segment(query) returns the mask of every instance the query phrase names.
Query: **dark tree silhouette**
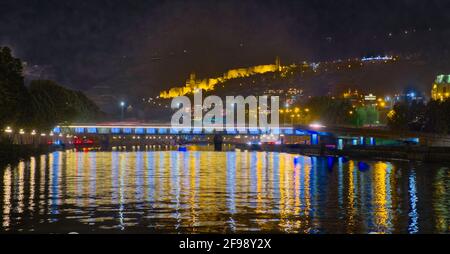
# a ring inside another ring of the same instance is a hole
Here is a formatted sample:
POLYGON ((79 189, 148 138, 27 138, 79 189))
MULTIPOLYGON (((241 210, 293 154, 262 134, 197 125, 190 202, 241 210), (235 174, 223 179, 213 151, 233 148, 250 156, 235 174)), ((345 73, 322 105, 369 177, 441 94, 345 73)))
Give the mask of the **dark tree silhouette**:
POLYGON ((53 81, 49 80, 37 80, 31 81, 28 90, 24 83, 22 64, 20 60, 13 57, 9 48, 0 46, 0 128, 7 126, 12 126, 25 129, 35 129, 43 131, 48 130, 59 124, 69 123, 75 121, 87 121, 97 119, 102 113, 96 105, 81 92, 67 89, 53 81))
POLYGON ((24 79, 22 73, 22 65, 20 59, 14 58, 11 53, 10 49, 6 47, 0 47, 0 120, 0 125, 14 125, 23 121, 26 114, 27 109, 28 92, 24 84, 24 79))

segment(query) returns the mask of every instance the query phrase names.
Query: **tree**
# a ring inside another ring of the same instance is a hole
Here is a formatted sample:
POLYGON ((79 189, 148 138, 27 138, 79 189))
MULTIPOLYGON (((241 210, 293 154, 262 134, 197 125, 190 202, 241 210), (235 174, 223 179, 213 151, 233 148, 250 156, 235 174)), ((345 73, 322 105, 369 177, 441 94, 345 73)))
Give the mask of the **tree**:
POLYGON ((353 122, 357 127, 360 127, 364 125, 367 121, 367 112, 364 107, 360 107, 355 110, 355 116, 353 122))
POLYGON ((369 125, 378 123, 379 119, 379 113, 377 109, 373 106, 366 106, 367 117, 367 121, 366 124, 370 124, 369 125))
POLYGON ((31 81, 29 88, 24 85, 23 72, 21 60, 13 57, 9 48, 0 46, 0 128, 7 126, 16 127, 22 129, 34 129, 42 131, 46 131, 52 129, 55 125, 69 123, 75 121, 87 121, 97 119, 102 113, 96 105, 81 92, 67 89, 53 81, 47 80, 37 80, 31 81))
POLYGON ((388 115, 388 125, 391 129, 405 131, 405 130, 414 131, 420 131, 436 133, 447 134, 450 132, 450 100, 440 101, 433 100, 427 104, 419 103, 421 102, 401 103, 396 104, 393 109, 388 115))
POLYGON ((76 121, 85 121, 92 120, 99 116, 101 113, 98 107, 81 92, 67 89, 50 80, 35 80, 30 83, 29 91, 30 90, 31 103, 33 110, 33 125, 40 129, 49 129, 59 124, 67 124, 76 121))
POLYGON ((424 130, 427 132, 441 133, 444 134, 449 133, 450 127, 450 99, 443 102, 439 101, 431 101, 427 104, 424 120, 424 130))
POLYGON ((25 122, 24 120, 27 110, 29 94, 24 84, 24 79, 22 73, 22 65, 21 60, 13 57, 9 48, 5 47, 0 47, 0 122, 1 128, 5 125, 11 125, 20 124, 20 122, 25 122))
POLYGON ((422 102, 418 102, 414 101, 409 104, 408 113, 408 126, 410 130, 415 131, 423 131, 425 127, 425 116, 427 108, 427 106, 422 102))
POLYGON ((409 109, 408 104, 404 103, 397 103, 399 104, 395 104, 392 111, 389 115, 388 120, 388 126, 393 130, 397 130, 404 131, 409 129, 408 126, 409 120, 408 115, 408 111, 409 109))
POLYGON ((330 124, 346 124, 350 123, 351 119, 349 112, 353 109, 350 102, 346 100, 338 99, 333 98, 324 96, 318 97, 313 97, 307 101, 305 107, 309 109, 311 113, 309 113, 311 121, 319 121, 323 123, 330 124))

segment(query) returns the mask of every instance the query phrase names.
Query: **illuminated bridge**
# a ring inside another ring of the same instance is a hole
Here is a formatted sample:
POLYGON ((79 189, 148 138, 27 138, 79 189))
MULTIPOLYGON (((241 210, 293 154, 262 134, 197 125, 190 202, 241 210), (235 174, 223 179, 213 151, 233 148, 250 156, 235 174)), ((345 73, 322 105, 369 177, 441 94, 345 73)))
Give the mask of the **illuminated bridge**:
POLYGON ((133 143, 154 142, 175 144, 181 142, 211 142, 215 137, 220 136, 227 143, 258 143, 262 142, 281 143, 292 143, 296 142, 318 144, 320 136, 327 136, 330 134, 319 130, 294 128, 293 126, 283 126, 279 128, 270 130, 252 129, 245 129, 245 132, 241 132, 235 129, 231 130, 224 128, 224 130, 220 131, 208 127, 198 128, 174 128, 167 124, 118 123, 100 123, 98 124, 74 124, 67 126, 58 126, 53 131, 54 134, 63 136, 73 137, 77 139, 88 139, 92 142, 107 142, 111 144, 118 143, 133 143))
POLYGON ((173 128, 168 124, 159 124, 120 122, 118 123, 103 123, 91 124, 83 123, 66 126, 59 126, 54 129, 55 137, 70 137, 79 140, 87 140, 91 143, 122 144, 134 144, 159 143, 170 144, 212 142, 219 135, 225 143, 259 144, 263 143, 286 144, 307 144, 311 145, 330 144, 340 147, 352 145, 393 145, 406 143, 424 144, 438 146, 450 146, 450 136, 397 132, 379 128, 364 128, 324 126, 318 124, 308 125, 281 126, 277 129, 269 130, 256 129, 256 130, 247 129, 244 134, 235 130, 228 130, 218 131, 213 128, 173 128))
MULTIPOLYGON (((259 150, 281 152, 292 152, 315 156, 355 156, 375 158, 396 158, 410 160, 435 161, 449 161, 450 136, 446 135, 391 131, 385 128, 358 128, 346 126, 324 126, 319 124, 284 126, 273 130, 248 129, 243 133, 233 130, 226 130, 218 131, 212 128, 173 128, 167 124, 157 124, 121 122, 117 123, 95 123, 91 124, 83 123, 55 127, 52 132, 39 132, 33 131, 28 133, 23 130, 15 131, 10 128, 6 128, 4 133, 14 144, 40 146, 50 146, 54 149, 81 148, 86 151, 92 149, 149 149, 161 150, 171 149, 185 150, 189 148, 184 145, 193 144, 207 145, 214 144, 214 150, 239 148, 246 150, 259 150)), ((198 147, 192 145, 192 150, 198 147)))

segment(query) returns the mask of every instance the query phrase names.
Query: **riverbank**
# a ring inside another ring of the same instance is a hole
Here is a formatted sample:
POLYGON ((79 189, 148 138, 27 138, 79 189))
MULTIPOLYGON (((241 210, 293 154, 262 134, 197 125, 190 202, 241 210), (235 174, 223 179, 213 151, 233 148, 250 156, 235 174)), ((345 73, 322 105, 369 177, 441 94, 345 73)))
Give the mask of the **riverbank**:
POLYGON ((396 160, 418 161, 429 162, 450 162, 450 147, 435 147, 413 146, 352 146, 346 147, 340 150, 335 148, 331 148, 324 146, 300 145, 264 145, 251 147, 244 145, 240 146, 236 146, 236 148, 255 150, 281 152, 296 153, 309 156, 342 156, 354 158, 373 159, 396 160))
MULTIPOLYGON (((450 147, 402 146, 351 146, 345 147, 341 150, 336 148, 317 145, 269 145, 269 144, 249 146, 245 144, 234 144, 234 147, 243 150, 250 150, 276 152, 295 153, 308 156, 341 156, 353 158, 370 159, 415 161, 432 162, 450 162, 450 147)), ((32 156, 36 156, 52 152, 61 148, 55 146, 43 145, 38 146, 32 145, 22 145, 0 144, 0 165, 17 162, 22 159, 27 159, 32 156)))
POLYGON ((32 156, 36 156, 48 153, 57 149, 53 146, 45 145, 41 145, 37 146, 33 145, 24 145, 4 144, 0 144, 0 164, 2 165, 16 162, 22 159, 27 159, 32 156))

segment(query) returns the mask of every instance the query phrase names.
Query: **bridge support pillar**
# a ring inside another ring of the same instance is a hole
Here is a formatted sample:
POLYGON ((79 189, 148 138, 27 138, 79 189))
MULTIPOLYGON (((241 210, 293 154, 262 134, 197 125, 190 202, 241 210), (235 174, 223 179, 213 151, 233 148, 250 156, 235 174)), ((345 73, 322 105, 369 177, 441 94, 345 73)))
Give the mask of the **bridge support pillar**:
POLYGON ((375 138, 374 137, 370 137, 369 140, 369 145, 371 146, 375 146, 376 144, 375 138))
POLYGON ((338 150, 342 150, 344 147, 344 140, 342 138, 338 138, 337 141, 337 148, 338 150))
POLYGON ((365 145, 365 138, 361 136, 359 139, 359 145, 365 145))
POLYGON ((310 144, 313 145, 318 145, 319 143, 319 138, 318 134, 311 134, 310 137, 310 144))
POLYGON ((217 151, 222 151, 223 137, 220 135, 216 134, 215 136, 214 134, 214 150, 217 151))
POLYGON ((106 134, 104 135, 100 135, 100 139, 99 141, 101 148, 105 149, 109 148, 110 144, 110 136, 112 135, 106 134))

